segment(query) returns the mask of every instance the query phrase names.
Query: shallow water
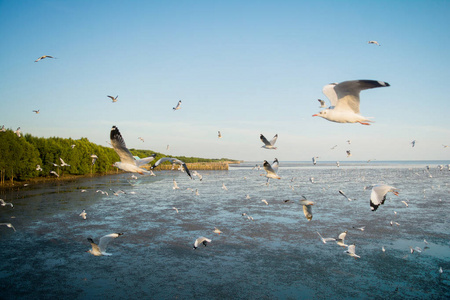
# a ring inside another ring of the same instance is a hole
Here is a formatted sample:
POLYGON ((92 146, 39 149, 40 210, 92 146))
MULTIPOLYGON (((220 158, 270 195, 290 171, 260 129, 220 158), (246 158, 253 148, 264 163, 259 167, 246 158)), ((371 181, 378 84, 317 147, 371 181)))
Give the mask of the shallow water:
POLYGON ((279 172, 281 180, 271 179, 268 187, 262 170, 251 169, 255 164, 242 164, 227 171, 200 171, 204 180, 190 180, 187 175, 177 171, 159 171, 156 177, 146 176, 133 181, 127 174, 34 186, 20 187, 8 192, 2 191, 0 197, 14 204, 14 208, 0 206, 0 222, 11 222, 18 232, 4 226, 0 226, 0 286, 2 299, 31 298, 56 298, 85 299, 97 297, 170 299, 175 298, 214 298, 277 299, 426 298, 442 299, 450 297, 450 171, 440 171, 433 165, 428 173, 422 165, 363 164, 337 167, 331 164, 314 166, 290 163, 283 167, 282 161, 279 172), (369 206, 370 191, 363 187, 378 183, 385 183, 397 187, 400 193, 398 197, 389 192, 386 202, 373 213, 369 206), (90 246, 86 238, 91 236, 96 242, 102 236, 113 232, 125 233, 109 245, 108 252, 114 255, 97 257, 85 252, 90 246), (356 253, 362 257, 355 259, 345 254, 344 249, 333 242, 321 243, 317 231, 325 237, 334 237, 348 229, 345 244, 356 244, 356 253), (312 221, 308 222, 298 201, 302 195, 315 202, 312 221), (211 243, 194 251, 191 245, 198 236, 212 238, 211 243), (410 253, 410 247, 421 247, 422 253, 410 253), (180 190, 173 190, 172 178, 177 180, 180 190), (340 189, 354 201, 349 201, 339 194, 340 189), (87 221, 78 216, 86 208, 87 221), (212 232, 215 226, 223 232, 220 236, 212 232), (112 191, 123 190, 126 194, 112 195, 112 191), (109 195, 97 193, 98 189, 108 191, 109 195), (253 217, 253 221, 248 219, 243 213, 253 217), (364 232, 352 227, 364 227, 364 232), (221 189, 223 182, 229 190, 221 189), (400 224, 391 226, 390 220, 400 224), (187 189, 198 190, 198 195, 187 189), (445 272, 439 275, 439 267, 445 272))

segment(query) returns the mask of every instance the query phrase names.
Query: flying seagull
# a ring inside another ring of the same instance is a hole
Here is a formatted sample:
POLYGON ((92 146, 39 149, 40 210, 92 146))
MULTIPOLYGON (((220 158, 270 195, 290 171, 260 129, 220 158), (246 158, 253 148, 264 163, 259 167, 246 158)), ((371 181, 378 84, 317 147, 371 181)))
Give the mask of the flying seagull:
POLYGON ((265 145, 260 148, 271 149, 276 150, 277 148, 278 147, 274 147, 274 143, 275 144, 278 137, 278 134, 275 135, 270 142, 263 136, 265 135, 260 134, 260 138, 261 140, 264 144, 265 145))
POLYGON ((204 237, 200 237, 196 239, 193 246, 194 249, 198 249, 196 248, 201 244, 202 244, 206 247, 208 242, 209 244, 211 241, 212 240, 204 237))
POLYGON ((108 245, 112 240, 124 234, 122 233, 112 233, 101 237, 98 245, 91 239, 93 238, 87 238, 87 239, 90 243, 92 247, 93 248, 85 252, 88 252, 95 256, 101 256, 103 255, 108 256, 113 255, 105 252, 108 245))
POLYGON ((375 185, 372 189, 371 195, 370 198, 370 206, 372 211, 376 211, 378 207, 384 203, 386 199, 387 192, 391 192, 398 196, 398 193, 394 187, 387 185, 382 184, 380 185, 375 185))
POLYGON ((323 238, 319 232, 316 233, 319 235, 319 236, 322 242, 325 244, 330 241, 336 241, 336 239, 332 238, 323 238))
POLYGON ((268 173, 264 176, 268 178, 281 179, 281 177, 277 175, 277 174, 270 164, 265 160, 264 161, 264 165, 263 163, 264 170, 268 173))
POLYGON ((113 166, 127 172, 133 172, 141 174, 147 173, 149 174, 150 172, 140 167, 149 163, 154 160, 156 154, 142 159, 135 159, 131 153, 126 146, 124 140, 117 127, 113 126, 110 133, 111 144, 118 155, 120 159, 120 162, 114 162, 113 166))
POLYGON ((312 217, 313 217, 312 212, 312 205, 316 204, 312 201, 308 200, 303 196, 302 195, 303 199, 300 200, 300 203, 303 207, 303 211, 305 216, 308 221, 311 221, 312 217))
POLYGON ((2 225, 8 226, 6 227, 11 228, 16 232, 16 230, 12 224, 10 223, 0 223, 0 227, 2 225))
POLYGON ((9 205, 9 206, 13 207, 13 204, 12 203, 8 203, 6 202, 2 199, 0 199, 0 205, 3 206, 9 205))
POLYGON ((115 97, 109 95, 106 97, 109 97, 112 101, 113 103, 118 101, 117 98, 118 100, 118 95, 115 97))
POLYGON ((81 213, 78 215, 85 220, 86 220, 87 213, 86 212, 84 208, 81 213))
POLYGON ((368 44, 374 44, 380 46, 381 46, 377 41, 373 40, 369 41, 368 40, 368 44))
POLYGON ((360 258, 360 256, 356 255, 355 250, 355 245, 353 244, 354 245, 349 245, 347 250, 343 252, 351 256, 356 258, 360 258))
POLYGON ((61 157, 60 159, 61 163, 61 167, 68 166, 70 167, 70 165, 64 162, 64 161, 61 157))
POLYGON ((360 91, 373 88, 391 86, 387 82, 371 80, 353 80, 349 81, 345 81, 338 84, 330 84, 324 87, 323 92, 329 98, 332 106, 312 116, 318 116, 333 122, 342 123, 359 123, 365 125, 370 125, 370 120, 360 114, 360 96, 359 98, 360 91))
POLYGON ((218 138, 222 138, 222 136, 220 131, 218 131, 218 138))
POLYGON ((341 190, 339 190, 339 193, 343 196, 349 201, 352 201, 352 199, 345 195, 345 193, 341 190))
POLYGON ((180 100, 179 99, 177 106, 175 107, 173 107, 174 112, 175 111, 181 109, 181 105, 182 101, 180 100))
POLYGON ((326 108, 325 101, 320 99, 318 99, 318 100, 320 104, 320 108, 326 108))
POLYGON ((192 180, 193 178, 189 170, 184 162, 178 159, 169 157, 164 157, 160 159, 150 168, 153 169, 157 167, 157 166, 166 161, 168 161, 172 163, 173 165, 177 164, 183 167, 187 174, 192 180))
POLYGON ((39 114, 40 112, 40 110, 33 110, 34 113, 39 114))
POLYGON ((52 56, 48 55, 44 55, 40 57, 36 60, 34 61, 37 62, 43 59, 47 58, 51 58, 56 59, 52 56))
POLYGON ((215 227, 213 231, 213 232, 218 234, 219 235, 223 232, 221 231, 217 228, 215 227))

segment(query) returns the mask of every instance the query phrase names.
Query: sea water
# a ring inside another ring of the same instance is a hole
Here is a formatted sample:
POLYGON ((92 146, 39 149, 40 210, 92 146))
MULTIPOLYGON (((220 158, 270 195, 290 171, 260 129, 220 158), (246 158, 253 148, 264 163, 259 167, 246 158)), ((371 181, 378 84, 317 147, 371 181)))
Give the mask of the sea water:
POLYGON ((364 162, 342 163, 338 168, 334 162, 319 162, 315 166, 310 162, 281 162, 279 169, 280 180, 264 178, 265 170, 256 168, 263 162, 249 162, 230 166, 229 171, 198 171, 204 178, 192 180, 181 171, 158 171, 155 176, 140 176, 137 180, 126 174, 25 186, 18 184, 13 189, 0 191, 0 198, 13 203, 15 208, 0 207, 0 222, 12 223, 17 231, 0 226, 0 299, 30 298, 89 299, 96 297, 110 298, 185 299, 199 298, 228 299, 300 299, 417 298, 448 299, 450 295, 450 171, 438 167, 449 162, 364 162), (397 188, 399 197, 389 192, 385 203, 374 212, 369 208, 370 184, 387 184, 397 188), (97 257, 85 252, 90 248, 88 236, 98 243, 99 237, 114 232, 125 233, 108 246, 109 256, 97 257), (334 242, 322 243, 318 235, 335 238, 347 230, 345 245, 355 244, 357 260, 343 252, 348 248, 340 247, 334 242), (312 221, 306 219, 299 201, 303 196, 314 202, 312 221), (193 241, 201 235, 213 241, 194 250, 193 241), (79 215, 84 208, 88 218, 84 221, 79 215), (418 247, 423 251, 411 253, 410 248, 418 247), (213 233, 214 227, 220 228, 222 234, 213 233), (179 189, 173 189, 173 180, 177 181, 179 189), (339 194, 342 190, 352 201, 339 194), (116 196, 112 193, 119 190, 125 191, 116 196))

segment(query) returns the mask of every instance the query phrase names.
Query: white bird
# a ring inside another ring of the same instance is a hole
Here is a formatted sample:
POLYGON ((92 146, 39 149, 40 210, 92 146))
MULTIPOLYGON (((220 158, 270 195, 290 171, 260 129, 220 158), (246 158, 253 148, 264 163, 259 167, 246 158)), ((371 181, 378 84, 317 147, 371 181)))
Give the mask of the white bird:
POLYGON ((98 156, 94 154, 93 154, 89 157, 92 158, 91 165, 94 165, 95 163, 98 158, 98 156))
POLYGON ((226 184, 222 183, 222 189, 224 190, 228 190, 228 188, 224 185, 226 184))
POLYGON ((144 141, 144 139, 142 137, 138 137, 138 139, 142 141, 143 143, 144 141))
POLYGON ((202 181, 202 177, 203 178, 201 174, 199 174, 195 169, 192 173, 193 176, 197 176, 198 177, 200 181, 202 181))
POLYGON ((352 199, 345 195, 343 191, 341 190, 339 190, 339 193, 343 196, 349 201, 352 201, 352 199))
POLYGON ((64 161, 61 157, 60 159, 61 163, 61 167, 68 166, 70 167, 70 165, 64 162, 64 161))
POLYGON ((363 231, 365 230, 365 226, 363 226, 358 228, 354 227, 353 228, 363 231))
POLYGON ((320 99, 318 99, 318 100, 320 104, 320 108, 326 108, 325 101, 320 99))
POLYGON ((113 103, 118 101, 117 98, 118 100, 118 95, 115 97, 109 95, 106 97, 109 97, 112 101, 113 103))
POLYGON ((202 237, 197 238, 194 243, 193 248, 196 249, 197 249, 197 247, 201 244, 202 244, 206 247, 208 242, 209 244, 211 241, 211 239, 206 238, 202 236, 202 237))
POLYGON ((339 167, 340 165, 339 161, 336 161, 336 166, 339 167))
POLYGON ((406 205, 407 208, 409 206, 407 202, 405 201, 401 201, 402 203, 406 205))
POLYGON ((105 252, 109 243, 116 238, 124 234, 122 233, 112 233, 101 237, 98 245, 91 239, 93 238, 87 238, 87 239, 90 243, 92 247, 93 248, 85 252, 88 252, 95 256, 99 256, 103 255, 108 256, 113 255, 105 252))
POLYGON ((316 204, 312 201, 308 200, 303 196, 302 195, 303 199, 300 200, 300 204, 302 205, 304 214, 307 220, 310 221, 311 221, 313 217, 312 212, 312 205, 316 204))
POLYGON ((336 238, 336 243, 340 246, 344 247, 348 247, 349 246, 345 244, 345 238, 347 234, 348 231, 343 231, 345 232, 340 233, 337 239, 336 238))
POLYGON ((47 58, 51 58, 56 59, 52 56, 48 55, 44 55, 40 57, 36 60, 34 61, 37 62, 43 59, 47 58))
POLYGON ((80 212, 79 216, 82 217, 85 221, 86 219, 87 214, 84 208, 81 213, 80 212))
POLYGON ((260 139, 264 144, 265 145, 260 147, 262 148, 275 150, 278 148, 273 145, 276 143, 278 136, 278 134, 277 134, 273 137, 271 141, 269 141, 265 138, 263 134, 260 134, 260 139))
POLYGON ((0 227, 2 225, 9 227, 7 228, 12 228, 16 233, 16 230, 12 224, 10 223, 0 223, 0 227))
POLYGON ((16 129, 17 130, 13 132, 19 137, 21 137, 21 128, 19 127, 16 129))
POLYGON ((215 227, 213 232, 218 234, 219 235, 223 232, 221 231, 217 228, 215 227))
POLYGON ((222 138, 222 136, 220 131, 218 131, 218 138, 222 138))
POLYGON ((382 251, 385 252, 386 251, 384 246, 382 246, 382 251))
POLYGON ((310 177, 310 182, 313 183, 314 183, 314 177, 310 177))
POLYGON ((133 172, 141 174, 141 175, 145 173, 149 174, 150 172, 140 167, 149 163, 154 160, 156 154, 153 154, 152 156, 141 159, 135 159, 134 157, 128 149, 121 134, 116 126, 113 126, 110 133, 111 144, 118 155, 120 159, 120 162, 114 162, 113 166, 127 172, 133 172))
POLYGON ((192 180, 193 178, 189 170, 184 162, 178 159, 169 157, 164 157, 160 159, 150 168, 153 169, 157 167, 157 166, 166 161, 168 161, 172 163, 172 165, 178 164, 179 165, 183 167, 187 174, 192 180))
POLYGON ((281 177, 277 175, 277 174, 273 168, 271 166, 265 159, 263 164, 264 170, 265 170, 267 174, 264 176, 268 178, 281 179, 281 177))
POLYGON ((12 203, 8 203, 6 202, 2 199, 0 199, 0 205, 3 206, 9 205, 9 206, 13 207, 13 204, 12 203))
POLYGON ((347 157, 353 156, 352 155, 350 150, 349 150, 346 151, 347 157))
POLYGON ((316 159, 320 157, 315 156, 317 157, 312 157, 313 166, 314 165, 318 164, 317 163, 317 160, 316 159))
POLYGON ((33 110, 34 113, 39 114, 40 112, 40 110, 33 110))
POLYGON ((173 187, 174 191, 175 189, 179 189, 179 187, 175 179, 173 179, 173 187))
POLYGON ((323 238, 318 231, 317 233, 319 236, 322 242, 325 244, 330 241, 336 241, 336 239, 332 238, 323 238))
POLYGON ((173 107, 174 112, 176 110, 177 110, 181 109, 181 105, 182 101, 180 100, 179 99, 177 106, 175 107, 173 107))
POLYGON ((51 171, 49 172, 57 177, 59 177, 59 173, 58 175, 55 171, 51 171))
POLYGON ((371 195, 370 198, 370 206, 372 211, 378 210, 376 209, 385 202, 387 193, 391 192, 397 196, 399 194, 396 190, 396 188, 388 185, 380 184, 382 185, 375 185, 372 189, 371 195))
POLYGON ((351 144, 351 140, 347 140, 347 143, 350 144, 351 144))
POLYGON ((443 268, 441 266, 439 269, 439 273, 442 274, 443 272, 443 268))
POLYGON ((369 41, 368 40, 368 44, 374 44, 380 46, 381 46, 377 41, 373 40, 369 41))
POLYGON ((362 90, 380 87, 391 86, 386 82, 371 80, 352 80, 350 81, 345 81, 338 84, 332 84, 326 85, 323 89, 324 94, 330 99, 331 107, 325 109, 318 113, 312 116, 318 116, 333 122, 342 123, 359 123, 365 125, 370 125, 370 120, 360 114, 360 99, 359 95, 362 90))
POLYGON ((74 144, 72 144, 71 147, 73 149, 77 146, 74 144))
POLYGON ((262 199, 261 202, 266 203, 264 204, 268 205, 268 203, 266 199, 262 199))
POLYGON ((36 170, 39 171, 43 171, 43 170, 39 164, 37 165, 36 166, 36 170))
POLYGON ((179 213, 179 210, 175 207, 171 207, 178 213, 179 213))
POLYGON ((2 125, 2 127, 0 129, 1 132, 6 132, 6 129, 4 125, 2 125))
POLYGON ((347 250, 343 252, 351 256, 356 258, 360 258, 360 256, 356 255, 355 250, 355 245, 354 244, 350 245, 349 245, 347 250))

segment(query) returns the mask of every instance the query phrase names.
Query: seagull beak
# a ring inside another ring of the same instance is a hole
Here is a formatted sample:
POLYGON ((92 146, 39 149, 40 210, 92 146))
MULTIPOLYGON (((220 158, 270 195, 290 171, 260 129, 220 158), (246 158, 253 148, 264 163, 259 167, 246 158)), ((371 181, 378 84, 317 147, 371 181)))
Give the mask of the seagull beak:
POLYGON ((315 114, 311 116, 313 116, 314 117, 319 115, 317 114, 315 114))

